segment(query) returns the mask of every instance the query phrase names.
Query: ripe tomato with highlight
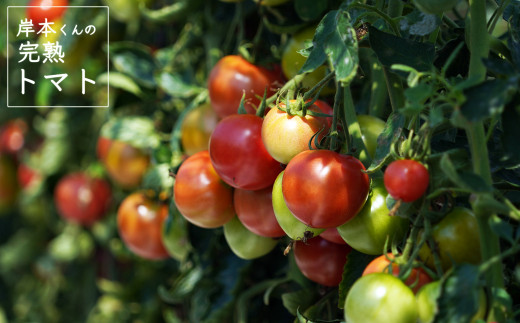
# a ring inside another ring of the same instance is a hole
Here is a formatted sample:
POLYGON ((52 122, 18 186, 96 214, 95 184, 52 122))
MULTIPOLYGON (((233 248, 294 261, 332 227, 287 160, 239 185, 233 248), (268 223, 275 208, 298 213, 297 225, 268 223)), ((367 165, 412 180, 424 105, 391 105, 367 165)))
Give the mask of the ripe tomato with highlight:
POLYGON ((181 165, 175 177, 174 192, 174 199, 178 209, 183 216, 190 222, 200 227, 207 228, 211 228, 220 227, 231 219, 235 214, 233 204, 233 192, 232 188, 225 184, 217 174, 211 163, 208 151, 201 151, 185 160, 181 165))

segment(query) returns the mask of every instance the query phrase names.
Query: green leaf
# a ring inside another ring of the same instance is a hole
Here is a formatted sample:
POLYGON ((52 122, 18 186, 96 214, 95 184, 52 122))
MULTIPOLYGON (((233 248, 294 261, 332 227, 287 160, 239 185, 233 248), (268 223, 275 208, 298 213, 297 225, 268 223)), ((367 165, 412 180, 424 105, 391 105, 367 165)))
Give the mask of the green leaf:
POLYGON ((121 89, 131 93, 139 97, 143 94, 141 89, 137 83, 130 77, 122 73, 116 72, 109 72, 99 75, 96 81, 100 84, 108 84, 112 87, 121 89))
POLYGON ((159 295, 162 300, 167 303, 172 304, 182 303, 185 297, 192 292, 198 283, 201 279, 203 275, 203 270, 201 267, 197 266, 182 274, 177 278, 170 290, 166 289, 164 286, 160 286, 158 290, 159 295))
POLYGON ((407 65, 412 67, 419 71, 428 71, 432 70, 434 58, 435 50, 434 44, 417 42, 398 37, 391 34, 380 31, 371 26, 369 29, 369 40, 372 48, 375 52, 378 58, 384 66, 389 67, 395 64, 407 65))
POLYGON ((361 277, 363 272, 366 267, 375 257, 370 255, 365 254, 353 249, 347 256, 347 260, 343 269, 342 280, 339 286, 339 294, 338 305, 341 310, 344 306, 346 297, 350 289, 357 279, 361 277))
POLYGON ((154 78, 154 73, 156 68, 156 64, 148 47, 142 44, 133 42, 118 42, 116 43, 110 43, 109 48, 110 59, 118 71, 127 75, 143 86, 150 88, 154 88, 156 84, 154 78))
POLYGON ((294 7, 296 12, 301 19, 305 21, 312 21, 317 19, 321 17, 328 6, 328 0, 314 1, 316 0, 294 0, 294 7))
POLYGON ((470 88, 464 92, 466 100, 461 107, 461 113, 469 122, 477 122, 494 115, 502 113, 505 104, 510 100, 512 92, 516 91, 517 84, 508 80, 498 79, 486 81, 474 87, 470 88))
POLYGON ((101 135, 109 139, 126 142, 137 148, 145 149, 150 148, 154 148, 158 146, 160 142, 160 138, 155 129, 153 122, 150 118, 131 116, 114 118, 103 125, 101 131, 101 135))
POLYGON ((158 191, 164 190, 166 191, 170 190, 173 186, 174 180, 169 174, 169 170, 170 166, 169 164, 156 164, 151 167, 145 174, 143 178, 142 184, 142 188, 147 189, 152 189, 158 191))
POLYGON ((504 20, 508 21, 509 33, 507 40, 508 42, 508 46, 511 52, 512 59, 516 67, 520 67, 520 3, 517 1, 513 1, 505 8, 503 16, 504 20))
POLYGON ((171 257, 179 261, 183 262, 187 257, 192 248, 189 240, 188 231, 188 224, 184 217, 180 213, 176 207, 174 202, 172 200, 169 210, 169 215, 163 226, 162 235, 162 240, 167 251, 171 257))
POLYGON ((290 313, 296 316, 299 309, 304 310, 313 304, 317 298, 316 292, 315 291, 315 287, 312 287, 290 292, 285 293, 281 295, 283 305, 290 313))
POLYGON ((434 319, 434 323, 445 323, 470 322, 474 314, 478 311, 479 305, 479 274, 478 267, 471 265, 464 265, 455 268, 452 273, 443 283, 441 289, 441 293, 437 301, 438 308, 438 312, 434 319))
POLYGON ((358 53, 358 45, 355 31, 351 24, 348 13, 345 11, 334 10, 327 13, 318 26, 313 39, 313 47, 305 63, 301 68, 300 73, 311 72, 323 64, 327 59, 335 72, 336 80, 345 84, 350 82, 356 75, 359 62, 358 53))
POLYGON ((492 230, 498 236, 512 243, 514 242, 513 235, 513 229, 511 225, 512 224, 507 223, 499 217, 497 215, 493 215, 489 220, 489 223, 492 230))
POLYGON ((156 80, 157 84, 167 93, 174 97, 183 98, 188 98, 198 94, 202 91, 202 88, 194 85, 192 80, 186 80, 182 79, 181 75, 168 73, 169 72, 162 72, 156 76, 156 80))
POLYGON ((367 172, 372 172, 380 168, 385 162, 390 155, 391 145, 401 136, 405 121, 405 116, 399 113, 392 112, 392 114, 388 117, 386 125, 381 134, 378 136, 376 153, 371 165, 367 170, 367 172))
MULTIPOLYGON (((504 150, 506 153, 504 157, 506 159, 512 159, 520 162, 520 140, 518 140, 520 137, 520 105, 509 104, 506 107, 501 117, 501 121, 503 133, 502 134, 501 139, 504 150)), ((520 97, 516 97, 517 102, 520 98, 520 97)))
POLYGON ((442 170, 449 179, 456 185, 461 188, 471 192, 492 192, 493 188, 486 183, 484 179, 480 176, 474 173, 468 171, 464 172, 458 172, 455 166, 450 159, 449 155, 443 155, 440 162, 440 166, 442 170))

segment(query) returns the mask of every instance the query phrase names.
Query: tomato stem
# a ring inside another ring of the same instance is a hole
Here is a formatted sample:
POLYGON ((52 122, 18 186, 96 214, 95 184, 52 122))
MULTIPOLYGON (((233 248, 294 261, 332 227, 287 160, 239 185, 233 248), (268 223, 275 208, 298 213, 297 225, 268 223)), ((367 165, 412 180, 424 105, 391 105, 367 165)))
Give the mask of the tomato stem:
MULTIPOLYGON (((469 38, 470 60, 469 78, 474 78, 481 81, 485 80, 486 76, 486 68, 483 63, 482 59, 488 56, 489 50, 489 40, 487 28, 486 13, 486 0, 470 0, 469 24, 470 32, 469 38)), ((482 122, 476 122, 467 124, 466 129, 472 157, 474 171, 484 179, 488 184, 492 184, 488 153, 484 127, 482 122)), ((478 222, 481 243, 482 261, 486 262, 499 255, 501 251, 498 237, 491 229, 489 222, 489 217, 493 215, 473 205, 472 206, 478 222)), ((502 273, 502 264, 499 262, 493 262, 485 275, 486 283, 486 288, 502 288, 504 284, 502 273)), ((498 300, 492 300, 492 310, 497 304, 498 300)), ((492 311, 488 318, 489 319, 494 318, 492 311)))
MULTIPOLYGON (((338 136, 337 125, 339 120, 339 116, 341 111, 341 101, 343 93, 340 83, 337 83, 336 88, 337 88, 334 101, 333 110, 333 118, 330 130, 331 139, 329 149, 335 151, 336 151, 338 143, 338 136)), ((347 135, 347 143, 351 143, 348 140, 348 132, 347 135)))
POLYGON ((360 157, 361 162, 365 165, 370 165, 371 161, 371 158, 368 152, 362 139, 362 135, 361 130, 359 124, 357 120, 356 112, 353 100, 351 91, 349 86, 343 87, 344 95, 344 119, 345 123, 344 127, 347 131, 348 134, 347 139, 349 150, 346 151, 347 153, 355 149, 356 154, 360 157), (365 154, 360 154, 363 150, 365 154))

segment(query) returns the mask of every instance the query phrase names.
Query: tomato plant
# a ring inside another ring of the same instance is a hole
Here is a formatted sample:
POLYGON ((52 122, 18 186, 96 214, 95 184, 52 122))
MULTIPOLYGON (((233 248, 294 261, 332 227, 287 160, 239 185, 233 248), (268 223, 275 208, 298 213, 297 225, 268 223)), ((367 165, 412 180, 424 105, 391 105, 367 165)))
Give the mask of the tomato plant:
POLYGON ((19 186, 23 189, 29 188, 31 186, 35 183, 41 180, 41 174, 39 174, 38 170, 34 169, 30 167, 26 164, 22 163, 18 165, 17 171, 17 175, 19 186))
POLYGON ((343 155, 327 150, 314 150, 302 152, 292 159, 285 170, 282 183, 283 196, 289 210, 302 222, 312 227, 319 228, 336 227, 346 222, 359 212, 366 201, 369 189, 369 180, 368 175, 362 172, 365 168, 359 160, 351 156, 343 155))
POLYGON ((481 260, 481 255, 480 251, 481 247, 477 221, 474 214, 468 209, 461 207, 455 207, 452 211, 447 214, 440 222, 434 225, 432 234, 433 244, 431 247, 426 243, 419 252, 420 256, 430 268, 434 268, 434 257, 432 253, 432 249, 438 253, 443 269, 446 270, 454 264, 467 263, 478 264, 481 260))
POLYGON ((301 240, 306 237, 306 232, 310 232, 307 235, 312 234, 312 236, 317 236, 325 230, 310 227, 299 220, 294 216, 288 208, 285 202, 282 191, 282 181, 284 172, 282 171, 276 179, 272 189, 272 203, 274 212, 277 220, 280 226, 291 239, 296 240, 301 240))
POLYGON ((127 143, 116 140, 112 140, 101 137, 98 140, 97 153, 100 159, 104 164, 108 174, 112 180, 125 189, 131 189, 136 187, 140 184, 142 179, 150 164, 150 157, 142 150, 134 147, 127 143))
POLYGON ((234 189, 234 205, 236 213, 241 223, 250 231, 258 235, 268 237, 280 237, 285 235, 285 233, 278 223, 274 213, 272 201, 272 187, 267 188, 255 191, 251 191, 239 189, 234 189))
POLYGON ((192 110, 185 116, 181 126, 181 141, 184 152, 190 156, 200 151, 208 150, 210 137, 218 122, 218 118, 215 112, 209 104, 205 104, 192 110))
POLYGON ((117 214, 117 224, 119 233, 126 246, 134 253, 140 257, 147 259, 154 260, 164 259, 170 257, 162 242, 162 231, 163 225, 168 215, 168 205, 153 200, 140 192, 136 192, 126 197, 120 205, 117 214))
POLYGON ((272 95, 277 87, 277 83, 278 79, 275 73, 264 68, 256 66, 239 56, 234 55, 230 55, 222 58, 212 69, 208 79, 208 88, 211 104, 218 116, 222 118, 237 113, 238 109, 243 93, 245 93, 245 108, 248 113, 255 114, 255 107, 259 106, 260 101, 256 96, 262 97, 266 89, 268 96, 272 95))
POLYGON ((68 221, 84 225, 91 225, 101 218, 106 214, 112 198, 111 190, 109 185, 105 180, 97 178, 92 178, 86 174, 81 172, 69 174, 60 179, 55 189, 54 196, 55 204, 59 214, 68 221))
POLYGON ((378 118, 373 116, 367 115, 358 115, 357 118, 360 128, 362 136, 361 137, 366 148, 371 158, 375 156, 377 145, 377 138, 382 132, 385 126, 385 122, 378 118))
MULTIPOLYGON (((400 271, 399 262, 389 262, 395 258, 391 253, 387 253, 389 254, 379 256, 371 262, 369 264, 364 270, 363 275, 367 275, 373 273, 390 273, 398 278, 400 271)), ((416 293, 422 286, 432 281, 431 277, 421 268, 413 268, 407 279, 403 282, 408 286, 416 293)))
POLYGON ((402 281, 392 275, 383 273, 375 273, 361 277, 357 280, 351 288, 345 301, 345 321, 354 323, 369 322, 378 323, 389 322, 416 323, 418 317, 417 304, 414 293, 402 281))
POLYGON ((337 244, 326 240, 318 236, 305 241, 296 241, 294 244, 294 255, 297 266, 306 277, 313 281, 326 286, 337 286, 341 281, 343 268, 347 260, 347 256, 351 249, 348 245, 337 244))
POLYGON ((240 221, 238 217, 234 217, 224 225, 224 235, 228 245, 230 247, 234 254, 243 259, 253 259, 261 257, 267 254, 277 246, 277 241, 271 238, 260 236, 248 230, 240 221))
MULTIPOLYGON (((274 159, 283 164, 288 164, 290 160, 300 152, 310 149, 309 144, 316 133, 320 132, 317 139, 321 139, 328 131, 328 123, 327 118, 318 117, 307 114, 303 117, 292 114, 297 111, 291 112, 292 107, 287 107, 285 103, 280 102, 278 108, 270 110, 265 117, 262 126, 262 140, 268 152, 274 159)), ((322 112, 318 106, 314 105, 308 109, 315 112, 322 112)), ((297 100, 292 100, 289 104, 297 105, 297 100)), ((315 149, 316 147, 313 141, 311 147, 315 149)))
POLYGON ((401 241, 407 232, 409 221, 401 217, 395 216, 390 216, 386 203, 386 198, 388 194, 381 178, 372 179, 370 194, 363 208, 355 217, 338 227, 338 232, 347 243, 353 248, 361 252, 372 255, 379 255, 385 252, 384 248, 386 240, 389 239, 389 243, 401 241))
POLYGON ((232 188, 222 182, 211 163, 208 151, 201 151, 185 160, 177 172, 174 187, 174 199, 178 209, 185 218, 192 223, 198 226, 206 228, 213 228, 221 226, 227 222, 234 216, 233 197, 233 193, 232 188))
POLYGON ((209 151, 212 163, 215 169, 223 181, 234 187, 249 190, 258 190, 272 185, 277 176, 281 170, 280 164, 269 155, 262 141, 261 135, 262 119, 254 115, 233 115, 223 119, 216 127, 210 139, 210 147, 209 151))
POLYGON ((61 17, 65 12, 67 8, 68 4, 68 0, 31 0, 27 5, 27 13, 28 19, 32 20, 34 26, 39 26, 40 23, 44 23, 46 18, 48 22, 52 22, 57 19, 61 17))
POLYGON ((423 196, 427 189, 429 184, 429 172, 422 164, 414 160, 402 159, 390 163, 386 169, 384 175, 384 185, 388 192, 394 199, 406 202, 412 202, 423 196))

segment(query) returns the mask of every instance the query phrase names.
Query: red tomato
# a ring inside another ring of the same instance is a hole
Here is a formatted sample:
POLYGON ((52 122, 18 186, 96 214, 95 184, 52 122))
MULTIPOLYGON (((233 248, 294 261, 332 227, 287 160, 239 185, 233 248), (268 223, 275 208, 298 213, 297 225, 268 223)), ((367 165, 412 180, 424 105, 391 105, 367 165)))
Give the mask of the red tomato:
POLYGON ((119 233, 126 246, 133 252, 142 258, 154 260, 169 258, 168 253, 163 244, 162 239, 162 227, 168 216, 168 206, 150 199, 142 193, 138 192, 130 195, 125 198, 118 209, 117 217, 117 221, 119 233))
POLYGON ((429 172, 422 164, 414 160, 403 159, 401 160, 397 160, 389 164, 384 173, 384 181, 385 187, 390 195, 397 200, 401 200, 404 202, 412 202, 420 198, 426 192, 429 182, 429 172))
POLYGON ((346 222, 357 214, 361 209, 367 198, 369 190, 369 176, 361 171, 366 169, 359 160, 351 156, 343 155, 327 150, 312 150, 302 152, 292 159, 285 170, 282 182, 282 191, 287 206, 294 216, 304 223, 312 227, 319 228, 336 227, 346 222))
POLYGON ((213 68, 209 76, 208 87, 211 104, 217 113, 219 117, 223 118, 232 114, 236 114, 243 94, 245 91, 246 99, 245 108, 248 113, 254 114, 255 110, 254 105, 258 106, 260 101, 256 96, 262 97, 266 88, 268 91, 267 95, 270 96, 275 93, 277 79, 275 73, 269 71, 261 67, 255 66, 239 56, 234 55, 230 55, 222 58, 213 68))
POLYGON ((348 245, 342 245, 333 243, 323 239, 319 236, 308 240, 306 242, 300 241, 296 241, 294 245, 294 255, 296 263, 304 276, 313 281, 326 286, 338 286, 342 278, 343 268, 347 260, 347 256, 351 249, 348 245))
POLYGON ((36 31, 39 31, 41 27, 37 24, 44 23, 46 17, 48 22, 53 22, 59 18, 62 17, 67 8, 63 6, 68 6, 68 0, 31 0, 26 6, 30 6, 27 10, 28 19, 31 19, 36 31))
POLYGON ((24 147, 25 141, 25 135, 27 131, 27 125, 25 121, 21 119, 17 119, 7 122, 0 130, 0 152, 4 152, 10 154, 17 154, 24 147))
MULTIPOLYGON (((262 140, 268 152, 274 159, 283 164, 288 164, 291 159, 299 153, 309 149, 309 143, 313 136, 320 131, 319 140, 327 133, 329 127, 327 118, 317 117, 307 114, 304 118, 297 115, 291 115, 279 109, 287 109, 285 102, 279 102, 279 108, 274 108, 269 111, 265 117, 262 126, 262 140)), ((314 105, 308 109, 317 112, 322 112, 318 106, 314 105)), ((297 100, 291 100, 290 104, 295 104, 297 100)), ((312 147, 316 148, 313 139, 312 147)))
POLYGON ((333 118, 332 119, 333 112, 333 108, 326 102, 322 100, 316 100, 314 104, 314 105, 319 106, 317 107, 321 110, 317 112, 319 112, 330 115, 331 117, 325 118, 329 127, 330 128, 332 124, 333 118))
POLYGON ((243 225, 252 232, 258 235, 266 237, 280 237, 285 235, 284 231, 280 226, 273 211, 272 198, 272 186, 261 190, 253 191, 239 189, 235 189, 234 194, 234 204, 237 216, 243 225))
POLYGON ((210 162, 208 151, 202 151, 190 157, 183 162, 177 173, 174 186, 174 199, 179 211, 187 220, 196 225, 205 228, 212 228, 219 227, 226 223, 235 215, 233 205, 233 192, 231 187, 223 183, 210 162))
POLYGON ((98 156, 105 166, 107 172, 112 180, 125 189, 129 189, 137 187, 140 183, 144 175, 148 168, 150 162, 150 158, 143 150, 136 148, 125 142, 115 140, 111 140, 101 137, 98 140, 97 152, 98 156))
POLYGON ((257 190, 268 187, 273 184, 277 176, 281 171, 281 165, 269 155, 261 139, 262 118, 254 115, 233 115, 223 119, 216 127, 210 139, 210 147, 209 151, 212 163, 216 171, 225 182, 234 187, 249 190, 257 190))
POLYGON ((111 199, 111 188, 105 180, 96 178, 92 178, 84 173, 79 172, 67 175, 60 180, 57 185, 54 194, 55 203, 59 214, 68 221, 84 225, 91 225, 105 215, 108 209, 111 199))
MULTIPOLYGON (((412 289, 415 294, 423 285, 424 285, 432 281, 431 277, 427 275, 423 269, 419 268, 413 268, 409 276, 404 283, 412 289)), ((390 252, 386 255, 382 255, 378 257, 368 264, 363 273, 363 276, 373 273, 389 273, 390 262, 387 258, 393 259, 393 256, 390 252)), ((392 275, 398 278, 399 272, 399 265, 395 261, 392 265, 392 275)))
POLYGON ((345 240, 343 239, 339 233, 337 228, 333 227, 334 228, 329 228, 320 234, 320 238, 321 237, 326 240, 337 244, 347 244, 345 240))
POLYGON ((39 172, 23 163, 21 163, 18 167, 17 172, 18 182, 21 188, 25 189, 31 186, 32 184, 37 182, 41 180, 41 176, 39 172))

